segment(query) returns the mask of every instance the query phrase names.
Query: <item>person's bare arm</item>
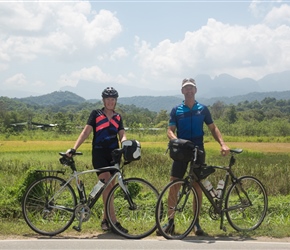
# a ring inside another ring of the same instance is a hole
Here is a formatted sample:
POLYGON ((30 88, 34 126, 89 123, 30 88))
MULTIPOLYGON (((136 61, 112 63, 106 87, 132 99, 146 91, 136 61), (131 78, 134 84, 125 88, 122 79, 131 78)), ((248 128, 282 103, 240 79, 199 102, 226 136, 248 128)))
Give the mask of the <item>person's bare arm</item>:
POLYGON ((127 140, 125 130, 120 130, 118 133, 119 137, 119 140, 122 144, 123 141, 127 140))
POLYGON ((211 124, 209 124, 208 127, 211 132, 211 133, 215 140, 219 143, 221 147, 221 151, 222 155, 226 155, 228 154, 230 149, 228 147, 224 142, 224 141, 220 132, 217 126, 213 123, 211 124))
POLYGON ((90 134, 92 130, 92 126, 88 125, 86 125, 80 134, 77 140, 74 145, 73 149, 77 150, 83 142, 87 139, 90 134))
POLYGON ((169 126, 167 130, 167 135, 168 139, 175 139, 178 137, 175 135, 176 127, 177 126, 169 126))

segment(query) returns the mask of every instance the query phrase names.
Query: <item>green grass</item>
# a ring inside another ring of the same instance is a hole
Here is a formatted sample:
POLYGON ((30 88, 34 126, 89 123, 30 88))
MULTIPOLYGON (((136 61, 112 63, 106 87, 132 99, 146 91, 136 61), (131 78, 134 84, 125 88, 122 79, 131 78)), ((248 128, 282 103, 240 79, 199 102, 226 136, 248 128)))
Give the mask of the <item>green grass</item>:
MULTIPOLYGON (((285 144, 277 150, 272 150, 273 144, 269 143, 260 150, 257 145, 243 143, 244 152, 237 156, 237 161, 234 170, 237 175, 252 175, 258 178, 266 187, 269 197, 269 211, 263 224, 255 231, 248 233, 239 233, 232 229, 225 219, 226 232, 219 229, 219 221, 212 220, 208 214, 205 198, 200 220, 203 228, 210 236, 245 236, 256 237, 260 236, 283 237, 289 237, 290 219, 290 176, 288 171, 290 163, 289 158, 289 150, 281 150, 289 144, 285 144)), ((27 226, 22 218, 20 203, 22 195, 28 183, 34 178, 33 169, 66 169, 66 176, 70 175, 70 170, 60 165, 58 153, 72 147, 74 140, 47 141, 37 140, 28 140, 27 138, 22 140, 0 141, 0 219, 1 225, 0 234, 21 236, 28 234, 35 235, 33 231, 27 226)), ((125 177, 141 177, 151 182, 159 191, 168 183, 172 161, 166 153, 167 145, 167 140, 147 138, 140 135, 137 139, 141 142, 142 152, 141 160, 125 166, 125 177)), ((224 165, 228 163, 228 158, 220 157, 218 144, 209 140, 205 145, 207 153, 207 163, 213 165, 224 165)), ((91 169, 90 139, 88 140, 78 149, 85 154, 76 158, 77 166, 79 171, 91 169)), ((100 231, 101 216, 103 207, 101 202, 90 220, 83 224, 83 234, 96 232, 100 231)), ((209 177, 215 187, 219 179, 223 178, 223 174, 217 172, 209 177)), ((89 191, 96 181, 96 175, 84 179, 89 191)), ((65 234, 73 235, 77 233, 72 229, 68 229, 65 234)), ((128 138, 134 138, 131 134, 128 138)), ((233 145, 237 145, 237 140, 233 145)))

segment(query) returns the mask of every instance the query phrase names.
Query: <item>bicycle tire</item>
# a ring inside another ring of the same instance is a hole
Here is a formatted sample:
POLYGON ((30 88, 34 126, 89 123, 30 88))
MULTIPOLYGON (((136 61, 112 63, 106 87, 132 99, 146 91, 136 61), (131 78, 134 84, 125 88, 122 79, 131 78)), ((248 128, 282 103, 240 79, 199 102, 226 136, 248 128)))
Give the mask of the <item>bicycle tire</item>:
POLYGON ((129 191, 132 199, 135 205, 136 205, 136 209, 130 209, 128 201, 126 197, 122 188, 117 184, 113 187, 108 196, 106 204, 106 211, 108 219, 113 231, 128 239, 140 239, 146 237, 152 233, 156 230, 155 209, 156 204, 159 194, 156 188, 146 180, 139 178, 129 178, 122 181, 129 191), (125 228, 129 231, 127 233, 121 230, 114 224, 116 220, 125 228), (110 205, 112 201, 114 208, 110 210, 110 205))
POLYGON ((168 184, 162 191, 157 202, 156 209, 155 217, 157 226, 157 236, 161 235, 167 239, 182 239, 189 235, 193 228, 199 213, 200 206, 196 189, 189 184, 187 180, 174 180, 168 184), (168 203, 168 199, 171 188, 176 188, 178 191, 179 189, 177 199, 173 199, 171 204, 168 203), (171 207, 175 208, 172 213, 168 212, 171 207), (172 216, 174 218, 172 221, 172 216))
POLYGON ((31 229, 36 232, 43 235, 54 236, 66 230, 71 225, 75 218, 74 209, 77 203, 76 195, 70 184, 67 184, 64 188, 63 186, 66 182, 65 180, 56 176, 46 176, 35 181, 29 186, 22 199, 22 210, 23 216, 26 222, 31 229), (54 196, 53 200, 50 199, 54 196))
POLYGON ((225 204, 225 209, 230 210, 226 212, 226 216, 229 223, 236 231, 251 231, 256 229, 260 226, 264 219, 266 215, 268 208, 268 198, 265 187, 263 185, 257 178, 250 176, 245 176, 238 178, 237 182, 232 185, 229 189, 226 197, 225 204), (248 196, 252 205, 247 204, 248 199, 245 197, 248 196), (241 184, 245 192, 245 193, 242 192, 240 186, 241 184))

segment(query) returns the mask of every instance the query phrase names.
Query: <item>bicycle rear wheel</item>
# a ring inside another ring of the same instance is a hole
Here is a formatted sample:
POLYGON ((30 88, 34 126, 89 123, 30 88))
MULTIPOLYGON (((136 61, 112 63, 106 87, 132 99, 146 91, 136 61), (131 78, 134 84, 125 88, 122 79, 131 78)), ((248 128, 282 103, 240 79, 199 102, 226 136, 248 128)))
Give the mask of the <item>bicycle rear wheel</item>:
POLYGON ((126 186, 135 205, 134 209, 130 208, 127 197, 122 189, 118 183, 113 187, 108 196, 106 204, 106 211, 109 222, 111 224, 113 231, 127 238, 132 239, 140 239, 145 237, 149 235, 156 229, 155 214, 155 208, 159 193, 154 186, 145 180, 138 178, 131 178, 123 180, 124 185, 126 186), (128 230, 128 232, 121 230, 114 223, 116 222, 114 218, 115 216, 117 220, 122 226, 122 227, 128 230), (110 203, 113 205, 114 209, 110 209, 110 203))
POLYGON ((157 235, 161 235, 168 239, 182 239, 188 235, 192 231, 195 222, 198 216, 199 207, 198 196, 196 191, 194 187, 186 180, 175 180, 167 185, 160 194, 158 201, 157 201, 155 217, 157 225, 157 235), (176 194, 178 195, 172 195, 172 192, 176 194))
POLYGON ((235 230, 240 231, 249 231, 254 230, 260 226, 264 219, 266 215, 268 207, 268 199, 266 191, 263 185, 259 180, 254 177, 250 176, 243 176, 238 179, 236 183, 231 186, 227 194, 225 203, 225 207, 228 211, 226 212, 226 216, 229 223, 235 230))
POLYGON ((74 209, 76 205, 76 196, 74 191, 70 185, 63 186, 66 182, 62 179, 56 176, 47 176, 33 182, 28 188, 24 195, 22 202, 22 211, 25 221, 31 229, 40 234, 52 236, 60 233, 67 229, 70 226, 74 219, 74 209))

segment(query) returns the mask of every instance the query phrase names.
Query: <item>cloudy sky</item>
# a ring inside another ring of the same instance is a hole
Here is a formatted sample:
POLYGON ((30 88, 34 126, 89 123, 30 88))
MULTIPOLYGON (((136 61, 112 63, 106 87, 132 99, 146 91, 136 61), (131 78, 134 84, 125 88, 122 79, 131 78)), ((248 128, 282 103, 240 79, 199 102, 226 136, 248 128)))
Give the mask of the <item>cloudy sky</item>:
POLYGON ((290 70, 290 1, 205 1, 108 1, 4 1, 0 0, 0 95, 8 90, 20 90, 35 94, 45 94, 60 90, 66 86, 74 87, 83 81, 93 84, 105 84, 117 87, 118 85, 139 86, 158 91, 165 89, 179 90, 181 80, 186 77, 194 77, 200 74, 207 74, 213 77, 226 73, 238 78, 251 78, 258 80, 268 74, 290 70))

